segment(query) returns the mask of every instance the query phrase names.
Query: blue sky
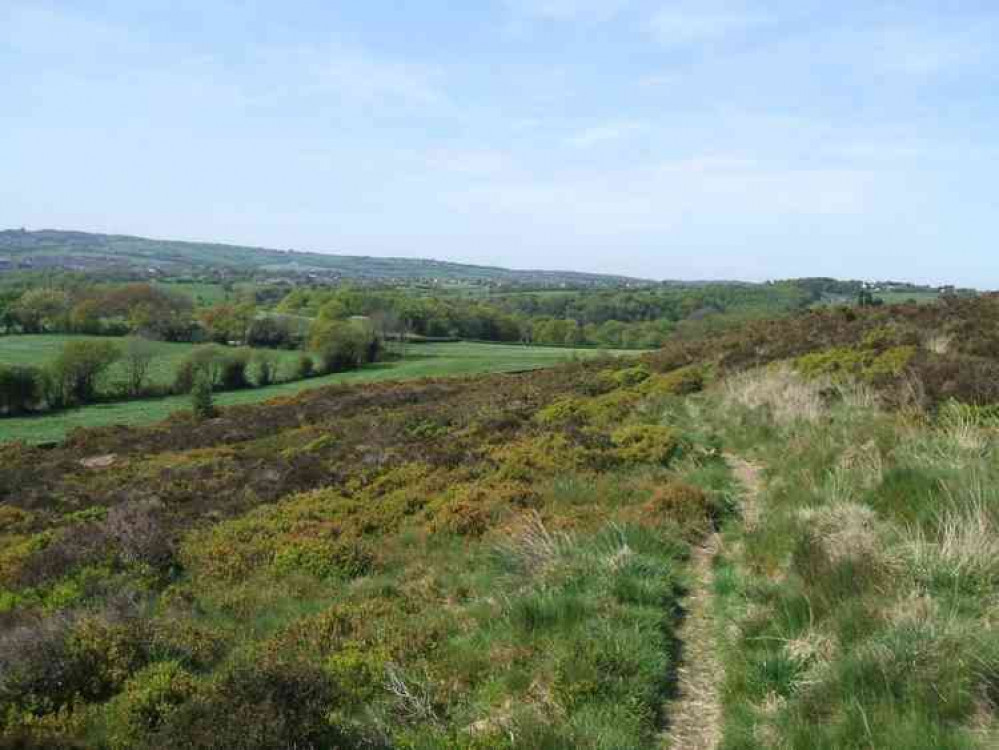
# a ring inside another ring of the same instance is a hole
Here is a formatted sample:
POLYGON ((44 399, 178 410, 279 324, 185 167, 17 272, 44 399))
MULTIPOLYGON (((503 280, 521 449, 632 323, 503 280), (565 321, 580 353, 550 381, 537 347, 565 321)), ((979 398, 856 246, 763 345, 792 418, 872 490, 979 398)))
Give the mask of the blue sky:
POLYGON ((0 0, 0 226, 58 227, 362 254, 431 257, 518 267, 569 268, 662 278, 891 277, 999 288, 995 227, 999 209, 999 4, 991 1, 647 0, 351 0, 0 0))

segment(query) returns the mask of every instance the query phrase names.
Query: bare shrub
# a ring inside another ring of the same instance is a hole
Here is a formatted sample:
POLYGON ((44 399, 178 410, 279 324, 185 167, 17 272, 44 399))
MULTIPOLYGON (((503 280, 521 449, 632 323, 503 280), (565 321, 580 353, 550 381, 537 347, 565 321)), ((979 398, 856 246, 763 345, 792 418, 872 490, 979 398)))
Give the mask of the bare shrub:
POLYGON ((106 532, 117 543, 119 556, 127 563, 144 563, 156 568, 163 568, 172 564, 174 549, 173 543, 161 520, 162 503, 150 500, 131 503, 123 503, 110 510, 105 525, 106 532))
POLYGON ((402 715, 411 722, 428 722, 434 725, 441 725, 435 709, 432 690, 429 681, 410 678, 406 677, 398 665, 391 663, 386 666, 386 675, 385 688, 397 701, 397 705, 402 715))
POLYGON ((61 578, 81 566, 93 563, 108 557, 108 536, 100 524, 92 523, 80 523, 69 527, 63 531, 46 547, 36 552, 22 564, 15 580, 20 586, 35 586, 61 578))

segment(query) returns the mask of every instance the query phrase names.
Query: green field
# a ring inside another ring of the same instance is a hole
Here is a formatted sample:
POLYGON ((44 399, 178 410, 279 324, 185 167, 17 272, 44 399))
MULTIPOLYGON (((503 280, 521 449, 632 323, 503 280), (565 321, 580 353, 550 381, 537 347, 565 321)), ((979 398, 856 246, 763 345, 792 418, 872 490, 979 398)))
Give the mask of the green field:
MULTIPOLYGON (((370 365, 360 370, 277 385, 265 388, 216 394, 216 403, 221 406, 262 402, 276 397, 287 396, 306 390, 339 383, 359 383, 389 380, 404 380, 428 377, 469 375, 493 372, 514 372, 551 366, 575 357, 594 357, 600 352, 591 350, 457 342, 408 345, 405 360, 370 365)), ((114 425, 139 425, 160 421, 176 411, 190 408, 190 400, 186 395, 131 402, 93 405, 48 415, 0 419, 0 442, 20 440, 30 443, 58 441, 75 428, 114 425)), ((14 361, 14 355, 8 345, 12 339, 63 339, 67 337, 44 336, 34 337, 23 336, 0 339, 0 362, 14 361)), ((22 352, 20 364, 38 364, 42 358, 36 352, 34 360, 22 352)), ((634 351, 609 353, 635 355, 634 351)))
MULTIPOLYGON (((875 297, 882 300, 886 304, 903 304, 914 301, 918 304, 929 304, 938 301, 941 295, 936 292, 914 291, 900 291, 898 292, 874 292, 875 297)), ((817 308, 840 305, 846 305, 851 306, 856 304, 856 298, 852 296, 826 294, 821 301, 813 303, 812 307, 817 308)))
POLYGON ((935 302, 940 298, 940 294, 936 292, 884 292, 876 294, 887 304, 899 304, 914 301, 919 304, 929 304, 935 302))
MULTIPOLYGON (((66 342, 74 340, 90 340, 109 341, 122 344, 124 339, 115 338, 46 334, 42 335, 21 335, 0 337, 0 365, 46 366, 56 358, 66 342)), ((172 385, 177 367, 196 345, 188 343, 151 342, 156 350, 156 357, 150 371, 150 380, 154 385, 167 386, 172 385)), ((279 360, 281 377, 289 377, 300 355, 298 351, 272 350, 279 360)), ((107 376, 107 385, 113 388, 115 384, 125 380, 125 371, 119 362, 111 367, 107 376)))

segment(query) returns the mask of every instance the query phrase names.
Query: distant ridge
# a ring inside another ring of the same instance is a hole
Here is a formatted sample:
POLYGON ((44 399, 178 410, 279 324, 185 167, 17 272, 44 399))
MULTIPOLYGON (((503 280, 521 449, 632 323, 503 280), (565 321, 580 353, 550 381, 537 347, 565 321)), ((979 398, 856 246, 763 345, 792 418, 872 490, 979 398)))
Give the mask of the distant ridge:
POLYGON ((316 274, 368 281, 409 281, 426 280, 504 283, 517 284, 607 286, 627 284, 642 285, 656 283, 649 280, 624 276, 568 271, 520 270, 426 259, 379 257, 304 252, 215 243, 163 240, 124 235, 115 235, 51 229, 28 231, 15 229, 0 231, 0 272, 14 268, 58 269, 84 271, 125 271, 174 275, 213 270, 289 274, 316 274))

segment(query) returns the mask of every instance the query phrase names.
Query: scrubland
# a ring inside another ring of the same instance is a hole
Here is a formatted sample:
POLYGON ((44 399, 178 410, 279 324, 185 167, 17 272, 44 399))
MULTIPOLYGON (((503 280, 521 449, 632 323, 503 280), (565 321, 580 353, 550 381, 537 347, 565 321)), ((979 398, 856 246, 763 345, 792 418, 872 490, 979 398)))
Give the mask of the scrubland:
POLYGON ((864 311, 824 310, 693 339, 677 338, 642 361, 597 359, 532 373, 324 388, 261 405, 231 407, 205 423, 180 414, 157 426, 84 430, 50 451, 17 443, 0 448, 0 729, 10 746, 128 748, 643 748, 664 747, 684 705, 677 671, 695 636, 719 655, 720 747, 733 748, 994 748, 999 697, 999 494, 998 485, 999 299, 987 298, 864 311), (708 592, 691 572, 691 553, 711 533, 720 533, 708 592), (710 596, 713 626, 694 633, 681 627, 687 604, 697 592, 710 596), (740 483, 729 467, 737 458, 759 468, 759 488, 740 483))

